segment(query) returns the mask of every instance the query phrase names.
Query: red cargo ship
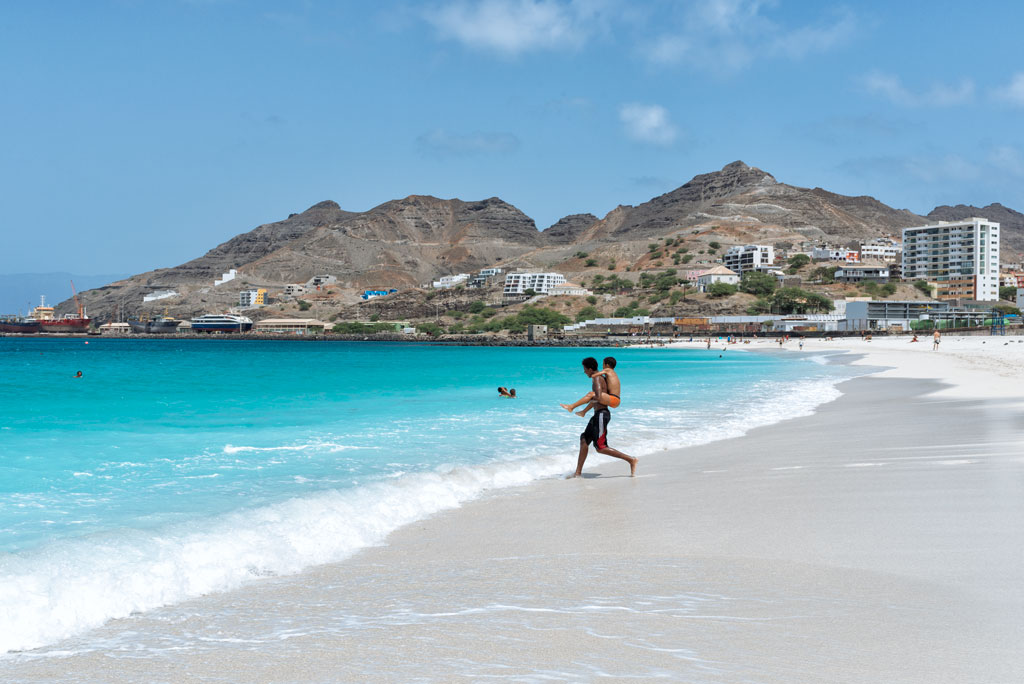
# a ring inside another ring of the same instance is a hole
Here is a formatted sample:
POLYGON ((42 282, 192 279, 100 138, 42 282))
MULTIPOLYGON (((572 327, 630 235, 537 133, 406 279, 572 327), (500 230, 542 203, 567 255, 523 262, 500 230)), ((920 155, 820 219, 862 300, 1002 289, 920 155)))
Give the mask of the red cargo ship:
POLYGON ((89 330, 90 319, 85 314, 82 306, 78 299, 72 281, 72 291, 78 314, 66 314, 60 318, 54 318, 54 308, 45 306, 45 297, 41 297, 41 305, 35 308, 31 316, 39 325, 39 332, 48 333, 83 333, 89 330))

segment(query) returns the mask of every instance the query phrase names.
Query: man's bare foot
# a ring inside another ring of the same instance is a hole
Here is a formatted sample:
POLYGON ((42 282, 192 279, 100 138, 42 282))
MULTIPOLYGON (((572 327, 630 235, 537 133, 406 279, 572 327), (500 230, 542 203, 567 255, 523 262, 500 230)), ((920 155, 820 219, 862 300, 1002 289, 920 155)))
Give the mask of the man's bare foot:
POLYGON ((571 413, 572 409, 571 405, 565 404, 563 403, 558 405, 562 406, 561 407, 571 413))
POLYGON ((565 479, 573 479, 581 477, 581 473, 577 472, 567 476, 566 477, 565 479))
POLYGON ((578 411, 575 414, 581 417, 585 417, 586 412, 585 408, 584 410, 578 411))
POLYGON ((638 458, 632 456, 629 461, 630 465, 631 473, 631 477, 635 477, 636 470, 638 462, 638 458))

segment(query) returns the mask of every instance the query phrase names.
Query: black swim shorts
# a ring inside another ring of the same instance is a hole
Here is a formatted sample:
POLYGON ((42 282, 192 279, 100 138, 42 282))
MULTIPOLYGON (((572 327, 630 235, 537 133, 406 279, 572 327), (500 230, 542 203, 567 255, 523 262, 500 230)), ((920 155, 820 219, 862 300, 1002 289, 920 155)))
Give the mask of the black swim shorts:
POLYGON ((581 439, 585 440, 588 444, 594 444, 597 449, 604 449, 608 447, 607 440, 607 429, 611 415, 609 410, 604 407, 595 411, 587 425, 586 429, 581 435, 581 439))

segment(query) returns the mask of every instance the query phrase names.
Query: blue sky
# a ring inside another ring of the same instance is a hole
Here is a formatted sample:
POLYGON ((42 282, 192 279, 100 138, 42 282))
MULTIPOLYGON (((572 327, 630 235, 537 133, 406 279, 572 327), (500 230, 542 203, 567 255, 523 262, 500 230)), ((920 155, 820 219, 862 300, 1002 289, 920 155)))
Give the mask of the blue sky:
POLYGON ((923 214, 938 204, 999 202, 1024 211, 1024 50, 1019 46, 1024 7, 1018 3, 826 2, 739 0, 629 2, 617 0, 438 0, 430 2, 360 2, 225 0, 101 0, 70 2, 42 1, 0 5, 0 215, 5 272, 120 273, 177 265, 244 231, 330 198, 352 212, 415 193, 475 200, 500 195, 546 227, 568 213, 592 212, 600 216, 620 204, 637 204, 737 159, 764 169, 784 182, 876 198, 923 214))

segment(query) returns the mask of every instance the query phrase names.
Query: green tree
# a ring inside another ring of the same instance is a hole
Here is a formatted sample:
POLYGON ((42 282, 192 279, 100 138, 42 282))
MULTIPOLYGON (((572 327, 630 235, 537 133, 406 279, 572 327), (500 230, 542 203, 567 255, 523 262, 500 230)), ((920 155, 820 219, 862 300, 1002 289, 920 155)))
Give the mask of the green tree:
POLYGON ((523 293, 529 297, 537 296, 537 292, 532 288, 527 288, 523 293))
POLYGON ((417 332, 425 333, 431 336, 436 336, 441 334, 443 330, 440 326, 433 322, 424 322, 416 325, 417 332))
POLYGON ((789 258, 787 263, 794 269, 798 269, 812 262, 809 256, 805 254, 794 254, 789 258))
POLYGON ((684 265, 689 263, 693 260, 693 255, 691 254, 685 254, 682 258, 681 260, 684 265))
POLYGON ((716 298, 729 296, 735 294, 738 290, 737 285, 720 282, 714 282, 705 290, 709 297, 716 298))
POLYGON ((585 261, 585 266, 588 267, 595 267, 598 265, 598 261, 594 258, 590 258, 585 261))
POLYGON ((305 311, 309 310, 312 306, 310 302, 303 300, 298 300, 297 303, 300 311, 305 311))
POLYGON ((590 319, 600 318, 600 311, 594 306, 587 306, 580 310, 576 315, 576 322, 581 322, 590 319))
POLYGON ((772 302, 770 298, 766 297, 759 297, 758 300, 747 307, 746 312, 749 315, 756 315, 767 314, 771 312, 771 308, 772 302))
POLYGON ((740 280, 739 289, 743 292, 760 296, 769 295, 775 290, 778 284, 777 279, 773 276, 769 274, 755 271, 749 271, 744 273, 740 280))
POLYGON ((721 246, 722 245, 718 242, 716 241, 712 241, 708 243, 710 247, 714 250, 718 250, 721 246))
POLYGON ((835 282, 834 276, 839 267, 831 267, 823 266, 813 269, 809 275, 809 280, 817 280, 824 284, 830 284, 835 282))
POLYGON ((578 251, 574 256, 579 259, 584 259, 588 257, 589 256, 587 252, 582 251, 578 251))
POLYGON ((772 298, 773 307, 782 314, 803 313, 827 313, 833 309, 833 302, 826 297, 797 288, 790 287, 788 288, 781 288, 775 292, 772 298))
POLYGON ((931 297, 931 288, 927 281, 921 279, 913 282, 913 286, 925 295, 931 297))
POLYGON ((999 298, 1003 300, 1014 302, 1016 301, 1017 290, 1017 286, 1004 286, 999 288, 999 298))
POLYGON ((654 252, 659 249, 659 244, 657 243, 650 243, 649 242, 648 247, 649 252, 654 252))
POLYGON ((590 295, 586 297, 586 301, 591 305, 596 305, 598 300, 597 301, 597 297, 593 295, 590 295))
POLYGON ((477 314, 481 313, 486 307, 485 303, 481 300, 477 300, 472 302, 471 302, 468 309, 470 313, 477 314))

